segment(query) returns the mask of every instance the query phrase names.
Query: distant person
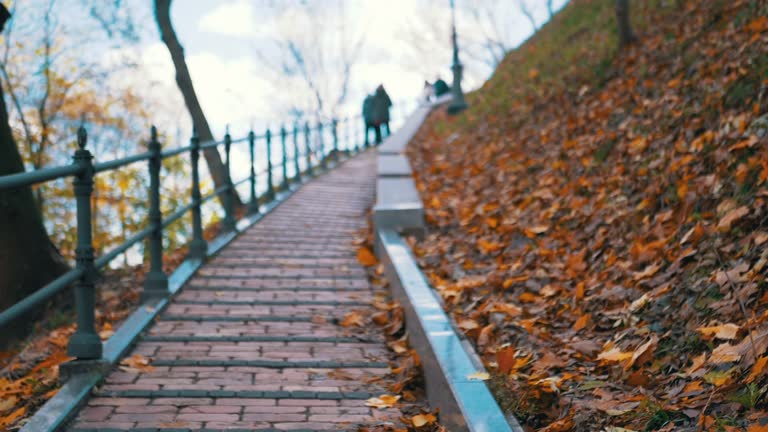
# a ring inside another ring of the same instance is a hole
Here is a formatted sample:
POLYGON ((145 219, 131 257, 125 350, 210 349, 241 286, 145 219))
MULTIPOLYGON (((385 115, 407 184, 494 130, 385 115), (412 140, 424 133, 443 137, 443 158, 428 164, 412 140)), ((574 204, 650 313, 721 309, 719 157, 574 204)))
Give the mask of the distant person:
POLYGON ((376 144, 381 144, 382 140, 382 133, 381 128, 383 125, 386 130, 387 136, 389 136, 391 132, 389 124, 390 120, 390 107, 392 106, 392 102, 383 85, 379 85, 376 90, 373 96, 372 111, 372 116, 376 137, 376 144))
POLYGON ((374 96, 369 94, 364 99, 362 111, 365 128, 364 146, 367 147, 369 146, 369 130, 374 129, 375 131, 375 127, 372 114, 373 114, 373 110, 374 96))
POLYGON ((430 102, 434 97, 434 89, 433 85, 426 80, 425 79, 424 86, 421 96, 421 100, 423 104, 426 104, 430 102))
POLYGON ((450 92, 450 88, 447 84, 442 78, 438 77, 433 85, 434 94, 435 98, 439 98, 441 96, 450 92))

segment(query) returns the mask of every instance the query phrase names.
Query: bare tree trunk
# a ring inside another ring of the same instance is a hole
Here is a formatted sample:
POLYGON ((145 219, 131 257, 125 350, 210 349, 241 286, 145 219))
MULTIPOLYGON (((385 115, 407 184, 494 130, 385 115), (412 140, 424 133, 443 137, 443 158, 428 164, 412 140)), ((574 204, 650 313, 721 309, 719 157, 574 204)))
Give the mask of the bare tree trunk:
MULTIPOLYGON (((0 310, 4 310, 65 272, 68 268, 65 262, 51 242, 44 227, 42 217, 30 187, 0 190, 0 310)), ((0 84, 0 176, 24 172, 24 166, 10 128, 8 111, 5 102, 3 89, 0 84)), ((12 337, 20 337, 24 335, 29 319, 4 330, 0 336, 0 347, 4 346, 12 337)), ((3 25, 0 21, 0 32, 3 25)))
MULTIPOLYGON (((184 56, 184 51, 175 33, 170 16, 171 0, 154 0, 155 16, 162 39, 169 51, 176 71, 176 82, 181 92, 201 142, 214 140, 213 135, 201 106, 197 98, 193 83, 184 56)), ((213 148, 207 148, 203 153, 216 188, 226 185, 226 169, 217 150, 213 148)), ((241 206, 242 202, 236 191, 232 191, 236 206, 241 206)))
POLYGON ((636 43, 637 39, 631 28, 630 17, 630 9, 629 0, 616 0, 615 5, 618 29, 619 44, 620 48, 624 48, 629 45, 636 43))
POLYGON ((549 18, 550 21, 552 19, 554 15, 553 6, 553 0, 547 0, 546 4, 548 12, 549 18))

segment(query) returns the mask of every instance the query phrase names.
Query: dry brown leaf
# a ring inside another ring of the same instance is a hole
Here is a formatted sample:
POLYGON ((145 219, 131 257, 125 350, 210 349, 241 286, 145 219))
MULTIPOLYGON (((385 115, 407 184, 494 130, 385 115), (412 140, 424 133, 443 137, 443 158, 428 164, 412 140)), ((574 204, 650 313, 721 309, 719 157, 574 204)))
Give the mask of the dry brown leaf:
POLYGON ((717 225, 717 229, 722 232, 729 232, 733 224, 745 216, 749 214, 749 208, 746 206, 742 206, 729 211, 725 216, 723 216, 720 220, 717 225))

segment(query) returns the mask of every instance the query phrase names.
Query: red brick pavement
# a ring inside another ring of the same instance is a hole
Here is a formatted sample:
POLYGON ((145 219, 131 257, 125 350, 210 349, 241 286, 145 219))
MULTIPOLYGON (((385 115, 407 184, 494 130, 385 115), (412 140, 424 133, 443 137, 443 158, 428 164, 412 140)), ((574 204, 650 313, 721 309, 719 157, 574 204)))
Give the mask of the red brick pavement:
POLYGON ((150 358, 155 365, 153 371, 114 370, 74 421, 69 430, 202 429, 283 430, 356 430, 359 424, 398 423, 399 409, 376 409, 365 406, 366 395, 384 394, 390 356, 381 334, 361 334, 338 325, 336 320, 353 310, 369 312, 371 300, 386 294, 372 290, 364 270, 355 258, 354 235, 366 226, 366 211, 372 203, 375 185, 375 156, 370 152, 350 161, 339 168, 312 181, 209 261, 189 282, 132 352, 150 358))

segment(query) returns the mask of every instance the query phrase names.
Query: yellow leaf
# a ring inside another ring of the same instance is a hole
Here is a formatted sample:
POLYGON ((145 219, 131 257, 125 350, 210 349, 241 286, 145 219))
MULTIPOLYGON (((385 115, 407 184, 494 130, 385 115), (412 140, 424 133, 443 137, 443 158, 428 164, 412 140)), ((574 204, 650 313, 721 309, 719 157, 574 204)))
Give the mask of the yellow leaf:
POLYGON ((150 365, 150 360, 147 358, 139 354, 135 354, 130 357, 123 359, 119 364, 131 369, 136 369, 140 371, 150 372, 154 370, 154 367, 150 365))
POLYGON ((735 340, 740 329, 740 326, 730 323, 727 324, 722 325, 707 327, 700 327, 696 330, 703 334, 702 335, 710 337, 714 336, 715 338, 729 340, 735 340))
POLYGON ((466 378, 470 380, 485 381, 490 379, 490 375, 486 372, 479 371, 468 375, 467 376, 466 378))
POLYGON ((411 422, 414 427, 420 427, 424 426, 428 424, 432 424, 436 421, 436 417, 432 414, 419 414, 411 418, 411 422))
POLYGON ((15 406, 18 401, 18 398, 14 396, 11 396, 0 400, 0 413, 2 413, 9 410, 15 406))
POLYGON ((378 260, 373 254, 367 247, 364 246, 359 248, 357 254, 357 258, 360 263, 365 266, 373 266, 378 264, 378 260))
POLYGON ((603 360, 607 362, 619 362, 627 360, 633 358, 633 352, 622 352, 619 347, 615 347, 607 351, 600 353, 597 358, 599 360, 603 360))
POLYGON ((384 395, 379 396, 381 397, 374 397, 367 400, 366 401, 365 405, 368 406, 381 409, 393 407, 396 403, 402 396, 384 395))

